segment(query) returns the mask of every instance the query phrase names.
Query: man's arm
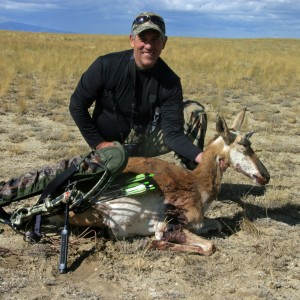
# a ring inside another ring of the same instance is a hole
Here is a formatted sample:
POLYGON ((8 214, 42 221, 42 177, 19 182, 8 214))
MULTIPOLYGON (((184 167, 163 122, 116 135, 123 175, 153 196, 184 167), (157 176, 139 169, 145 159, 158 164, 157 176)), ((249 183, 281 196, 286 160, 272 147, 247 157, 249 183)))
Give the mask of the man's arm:
POLYGON ((179 83, 179 87, 173 90, 163 102, 162 105, 162 128, 165 138, 166 144, 174 151, 178 154, 188 159, 193 162, 200 162, 202 149, 197 148, 191 141, 184 133, 184 129, 183 102, 181 88, 179 83))
POLYGON ((91 116, 88 110, 98 96, 102 93, 103 79, 101 75, 101 60, 99 57, 88 69, 82 76, 74 92, 71 97, 70 101, 69 110, 73 119, 78 127, 82 135, 86 141, 91 147, 95 149, 104 140, 98 131, 96 125, 91 116))

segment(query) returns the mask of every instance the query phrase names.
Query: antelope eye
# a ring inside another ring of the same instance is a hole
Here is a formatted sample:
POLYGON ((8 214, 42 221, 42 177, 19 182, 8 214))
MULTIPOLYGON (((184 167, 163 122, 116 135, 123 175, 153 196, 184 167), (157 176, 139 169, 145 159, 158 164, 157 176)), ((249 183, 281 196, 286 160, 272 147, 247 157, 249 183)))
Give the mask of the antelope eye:
POLYGON ((243 146, 246 147, 250 146, 251 144, 251 142, 247 139, 243 139, 239 142, 238 143, 238 144, 243 146))

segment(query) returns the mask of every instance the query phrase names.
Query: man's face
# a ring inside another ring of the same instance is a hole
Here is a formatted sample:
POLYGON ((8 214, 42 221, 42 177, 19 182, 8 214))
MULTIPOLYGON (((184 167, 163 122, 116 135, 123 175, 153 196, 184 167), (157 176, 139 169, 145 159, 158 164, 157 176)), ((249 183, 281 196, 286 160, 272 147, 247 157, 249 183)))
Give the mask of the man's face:
POLYGON ((166 37, 162 37, 158 31, 150 29, 151 30, 146 30, 134 36, 130 36, 131 45, 134 51, 134 56, 136 64, 143 69, 151 69, 155 64, 157 60, 165 46, 167 39, 166 37))

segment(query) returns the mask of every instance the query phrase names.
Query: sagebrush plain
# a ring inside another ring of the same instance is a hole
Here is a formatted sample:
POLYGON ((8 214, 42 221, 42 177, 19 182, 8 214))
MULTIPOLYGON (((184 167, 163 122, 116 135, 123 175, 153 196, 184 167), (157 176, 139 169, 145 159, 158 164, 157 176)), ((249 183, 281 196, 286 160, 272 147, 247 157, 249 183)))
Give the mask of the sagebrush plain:
MULTIPOLYGON (((211 218, 217 218, 223 225, 223 231, 206 237, 215 241, 217 252, 211 257, 147 250, 142 247, 144 240, 138 238, 128 241, 108 241, 102 232, 73 228, 70 239, 69 258, 70 272, 64 275, 58 275, 58 261, 60 228, 54 229, 38 244, 29 244, 9 227, 0 224, 0 285, 1 299, 165 299, 186 299, 190 300, 215 299, 300 299, 300 191, 299 187, 300 167, 300 129, 299 125, 300 105, 300 39, 211 39, 170 37, 162 57, 181 78, 185 98, 200 101, 207 110, 209 121, 206 142, 215 134, 215 114, 222 114, 230 124, 235 114, 245 106, 248 110, 242 131, 256 131, 251 139, 253 147, 271 174, 271 181, 265 188, 254 186, 249 179, 231 170, 225 171, 221 193, 207 215, 211 218)), ((57 163, 61 159, 84 153, 89 150, 70 116, 68 109, 69 99, 81 75, 99 55, 129 48, 129 38, 125 36, 52 34, 0 31, 0 180, 4 181, 40 167, 57 163)), ((20 204, 12 204, 9 209, 34 203, 37 199, 30 199, 20 204)), ((176 164, 172 153, 162 157, 176 164)))

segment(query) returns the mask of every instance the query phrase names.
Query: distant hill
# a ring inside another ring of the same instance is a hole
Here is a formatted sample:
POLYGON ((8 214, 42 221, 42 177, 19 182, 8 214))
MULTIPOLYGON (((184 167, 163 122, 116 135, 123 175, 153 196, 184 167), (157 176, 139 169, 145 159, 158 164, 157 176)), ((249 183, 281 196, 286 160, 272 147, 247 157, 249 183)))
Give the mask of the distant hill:
POLYGON ((13 22, 0 22, 0 30, 8 30, 17 31, 36 32, 43 32, 62 33, 71 33, 73 32, 62 31, 54 29, 43 27, 27 24, 23 23, 13 22))

